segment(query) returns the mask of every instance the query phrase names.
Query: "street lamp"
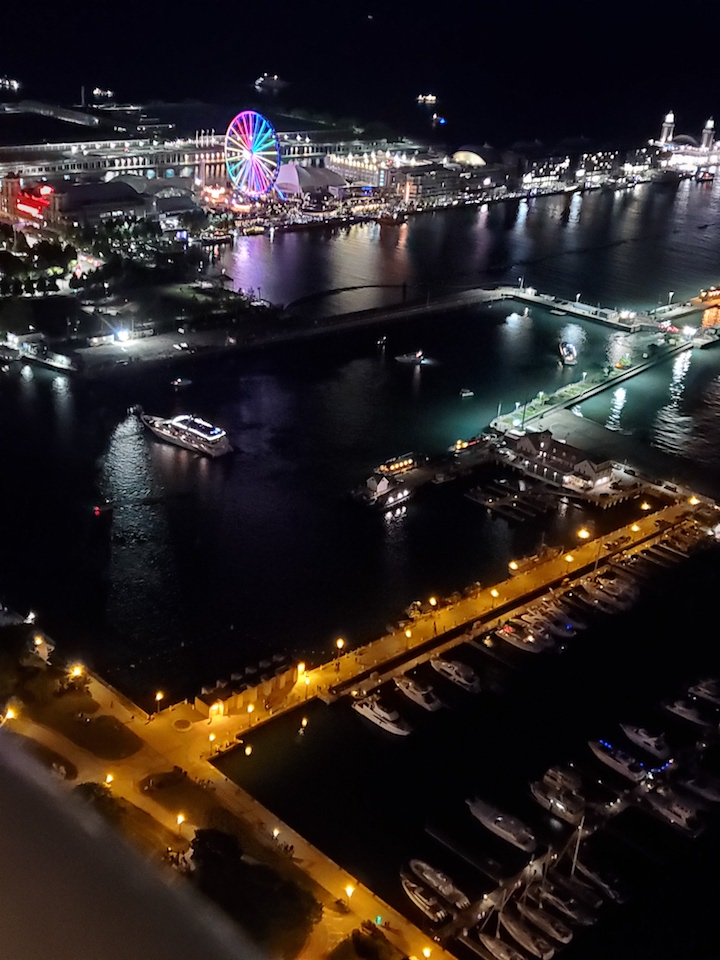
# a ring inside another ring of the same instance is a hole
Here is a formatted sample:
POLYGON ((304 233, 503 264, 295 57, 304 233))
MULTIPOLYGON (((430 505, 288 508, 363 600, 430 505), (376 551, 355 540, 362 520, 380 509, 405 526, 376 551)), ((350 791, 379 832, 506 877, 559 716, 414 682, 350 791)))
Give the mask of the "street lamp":
POLYGON ((110 773, 108 773, 105 778, 105 782, 108 786, 113 782, 114 778, 114 776, 110 773))
POLYGON ((513 572, 518 570, 518 565, 517 561, 513 560, 511 561, 510 561, 508 565, 509 569, 513 572))
POLYGON ((272 833, 274 839, 277 840, 278 837, 280 833, 280 831, 278 827, 274 827, 272 833))
POLYGON ((427 947, 426 947, 422 950, 423 955, 426 959, 430 957, 432 952, 431 948, 427 947))
POLYGON ((304 679, 305 687, 305 700, 309 699, 308 698, 309 692, 310 679, 308 675, 306 674, 304 679))
POLYGON ((564 560, 569 564, 573 562, 574 558, 572 554, 569 553, 565 555, 564 560))
POLYGON ((216 734, 213 733, 209 734, 208 738, 210 745, 210 754, 212 757, 214 748, 214 743, 216 739, 216 734))
POLYGON ((336 658, 339 659, 343 648, 345 644, 345 640, 341 637, 340 637, 335 640, 336 654, 336 658))
POLYGON ((84 671, 82 664, 76 664, 71 667, 70 672, 70 678, 76 679, 82 676, 84 671))
POLYGON ((668 296, 668 305, 670 305, 673 297, 674 295, 674 291, 669 291, 668 296))
POLYGON ((15 719, 17 715, 15 710, 12 707, 8 707, 5 713, 0 720, 0 727, 2 727, 7 721, 15 719))
POLYGON ((155 713, 159 712, 159 707, 160 703, 164 698, 164 693, 161 691, 157 691, 155 695, 155 700, 156 704, 155 713))
POLYGON ((433 596, 429 598, 429 603, 432 608, 436 607, 438 602, 436 597, 433 596))
POLYGON ((639 525, 635 523, 630 528, 633 533, 636 533, 640 531, 640 529, 639 525))
POLYGON ((651 505, 646 501, 645 501, 640 505, 640 509, 644 511, 648 511, 651 510, 651 505))
POLYGON ((344 889, 347 897, 348 905, 349 907, 351 897, 355 891, 355 887, 351 884, 347 884, 344 889))
POLYGON ((494 609, 496 603, 499 596, 499 591, 495 588, 490 589, 490 594, 493 599, 493 601, 491 609, 494 609))
POLYGON ((589 530, 584 527, 577 531, 577 535, 580 539, 585 540, 589 539, 591 535, 589 530))
POLYGON ((252 723, 252 715, 254 711, 254 706, 251 702, 247 707, 247 711, 249 718, 249 724, 251 727, 252 723))
POLYGON ((248 757, 252 754, 253 750, 252 746, 248 744, 248 745, 245 746, 244 752, 247 757, 248 757))
POLYGON ((575 302, 578 303, 580 301, 581 293, 577 293, 575 298, 575 302))
POLYGON ((688 501, 690 505, 695 506, 699 504, 700 500, 694 495, 689 498, 689 501, 688 501))

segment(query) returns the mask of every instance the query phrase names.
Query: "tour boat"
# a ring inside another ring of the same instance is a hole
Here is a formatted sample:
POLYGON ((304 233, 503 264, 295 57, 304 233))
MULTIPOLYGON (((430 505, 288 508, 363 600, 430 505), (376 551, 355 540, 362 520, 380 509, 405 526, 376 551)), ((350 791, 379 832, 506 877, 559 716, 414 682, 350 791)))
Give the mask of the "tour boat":
POLYGON ((416 680, 405 675, 394 678, 394 682, 399 691, 410 700, 428 711, 432 712, 436 711, 442 707, 442 703, 433 690, 432 686, 423 684, 416 680))
POLYGON ((643 782, 647 775, 647 771, 644 765, 633 757, 603 740, 588 741, 590 748, 597 758, 615 771, 637 783, 643 782))
POLYGON ((474 397, 474 391, 468 388, 462 388, 460 391, 460 398, 469 398, 474 397))
POLYGON ((456 661, 449 661, 439 657, 435 657, 430 661, 433 668, 444 677, 461 687, 468 692, 475 693, 479 693, 481 688, 479 679, 472 668, 462 662, 456 661))
POLYGON ((422 912, 429 920, 436 923, 448 917, 448 911, 441 905, 436 897, 431 894, 428 890, 418 883, 406 876, 401 876, 401 883, 404 891, 409 898, 422 912))
POLYGON ((401 717, 397 711, 383 705, 378 694, 371 694, 366 697, 355 701, 352 706, 355 711, 388 732, 401 736, 405 736, 411 733, 412 727, 401 717))
POLYGON ((185 413, 170 419, 166 419, 141 413, 139 418, 157 437, 165 441, 208 456, 217 457, 229 453, 232 449, 226 433, 223 429, 197 417, 185 413))
POLYGON ((577 362, 577 350, 573 344, 566 341, 564 341, 559 344, 559 351, 562 363, 565 365, 575 365, 577 362))
POLYGON ((621 728, 630 741, 639 746, 652 755, 661 761, 665 761, 669 759, 671 755, 671 751, 662 733, 656 734, 652 734, 644 728, 629 724, 620 724, 621 728))
POLYGON ((418 859, 412 859, 409 864, 412 871, 418 878, 429 886, 451 904, 461 910, 470 906, 469 898, 456 886, 450 877, 426 862, 418 859))
POLYGON ((407 453, 389 459, 376 468, 374 472, 382 475, 391 476, 400 475, 418 466, 419 462, 417 457, 412 453, 407 453))
POLYGON ((537 842, 533 834, 527 826, 518 819, 503 812, 491 804, 478 798, 466 801, 472 815, 482 823, 488 830, 526 852, 531 853, 536 849, 537 842))

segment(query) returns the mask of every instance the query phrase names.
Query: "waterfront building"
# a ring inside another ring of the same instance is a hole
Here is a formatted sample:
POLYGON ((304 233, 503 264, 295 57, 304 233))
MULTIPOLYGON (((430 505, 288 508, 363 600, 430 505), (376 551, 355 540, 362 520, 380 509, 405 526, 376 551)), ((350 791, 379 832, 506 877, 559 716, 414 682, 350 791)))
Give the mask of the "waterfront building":
POLYGON ((523 459, 523 465, 544 478, 565 485, 576 486, 583 489, 594 489, 612 479, 613 463, 609 460, 596 462, 589 459, 586 452, 553 437, 550 429, 537 432, 527 432, 516 438, 514 446, 516 451, 523 459))
POLYGON ((720 142, 715 140, 715 127, 713 118, 707 120, 700 134, 699 138, 688 134, 675 134, 675 116, 671 111, 665 117, 662 125, 659 139, 649 143, 656 148, 657 163, 659 167, 676 173, 690 175, 709 170, 714 171, 720 164, 720 142))

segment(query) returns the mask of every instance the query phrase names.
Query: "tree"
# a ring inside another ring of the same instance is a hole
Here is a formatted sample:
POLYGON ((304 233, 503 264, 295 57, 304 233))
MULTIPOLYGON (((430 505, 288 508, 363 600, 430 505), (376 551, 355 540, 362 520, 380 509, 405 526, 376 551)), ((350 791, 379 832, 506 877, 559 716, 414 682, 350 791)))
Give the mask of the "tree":
POLYGON ((38 279, 37 286, 37 291, 43 294, 47 292, 48 288, 48 283, 47 279, 43 276, 38 279))
POLYGON ((0 252, 0 271, 3 275, 11 277, 16 275, 24 266, 23 261, 8 251, 4 250, 0 252))
POLYGON ((13 248, 15 253, 25 254, 29 253, 30 249, 29 245, 25 236, 21 231, 17 230, 15 233, 13 248))
POLYGON ((113 796, 109 787, 105 784, 94 782, 84 782, 75 787, 72 792, 94 809, 109 822, 116 824, 120 822, 124 811, 118 800, 113 796))
POLYGON ((32 276, 27 276, 24 282, 24 290, 27 294, 32 295, 35 291, 35 286, 32 276))

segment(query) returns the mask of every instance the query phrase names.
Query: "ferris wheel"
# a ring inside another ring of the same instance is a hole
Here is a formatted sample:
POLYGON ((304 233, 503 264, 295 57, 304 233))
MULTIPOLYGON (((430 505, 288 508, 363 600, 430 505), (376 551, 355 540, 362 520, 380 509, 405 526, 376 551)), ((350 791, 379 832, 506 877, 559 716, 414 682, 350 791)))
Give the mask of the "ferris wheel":
POLYGON ((249 197, 256 199, 268 193, 273 187, 277 179, 280 167, 280 149, 277 134, 267 119, 255 111, 245 111, 238 114, 231 122, 227 130, 225 140, 225 158, 228 175, 233 186, 249 197))

